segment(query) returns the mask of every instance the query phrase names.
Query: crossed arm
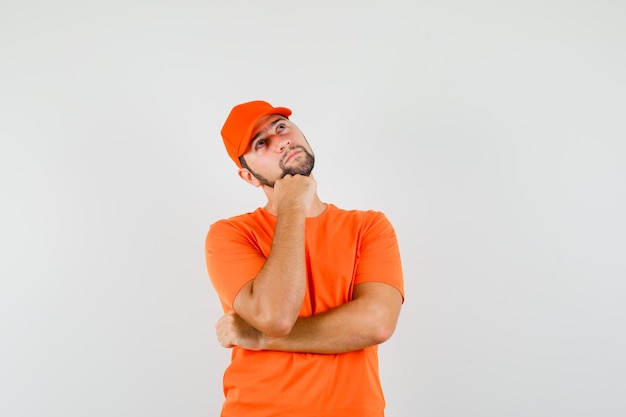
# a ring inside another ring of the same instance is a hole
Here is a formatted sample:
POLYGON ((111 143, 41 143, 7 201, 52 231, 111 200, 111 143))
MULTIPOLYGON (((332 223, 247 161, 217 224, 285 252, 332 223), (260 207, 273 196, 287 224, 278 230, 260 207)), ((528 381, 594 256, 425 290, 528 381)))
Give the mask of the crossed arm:
POLYGON ((352 301, 325 312, 304 318, 298 318, 288 334, 282 337, 271 337, 264 334, 249 324, 233 311, 223 316, 216 325, 216 331, 220 344, 225 347, 239 346, 252 350, 271 350, 328 354, 341 353, 360 349, 385 342, 394 333, 402 302, 402 297, 399 291, 392 286, 382 283, 371 282, 360 284, 355 287, 352 301))

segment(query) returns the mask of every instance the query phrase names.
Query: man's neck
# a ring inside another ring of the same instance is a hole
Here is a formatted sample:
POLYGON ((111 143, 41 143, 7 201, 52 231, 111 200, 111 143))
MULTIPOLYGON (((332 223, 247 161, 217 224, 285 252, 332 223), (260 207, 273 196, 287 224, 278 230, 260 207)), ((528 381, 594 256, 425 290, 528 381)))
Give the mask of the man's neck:
MULTIPOLYGON (((320 215, 326 210, 327 204, 321 201, 316 194, 311 204, 308 208, 306 212, 306 217, 316 217, 320 215)), ((268 201, 264 208, 267 212, 275 216, 278 214, 272 203, 271 199, 268 195, 268 201)))

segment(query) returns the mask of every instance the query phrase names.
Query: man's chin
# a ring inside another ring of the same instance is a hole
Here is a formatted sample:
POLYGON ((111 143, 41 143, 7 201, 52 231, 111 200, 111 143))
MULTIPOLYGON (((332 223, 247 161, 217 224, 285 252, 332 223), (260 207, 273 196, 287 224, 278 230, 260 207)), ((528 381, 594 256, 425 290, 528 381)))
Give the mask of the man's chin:
POLYGON ((310 176, 314 166, 315 162, 314 156, 302 149, 301 152, 299 152, 288 161, 280 164, 283 171, 282 177, 289 175, 297 175, 310 176))
POLYGON ((285 170, 282 175, 281 178, 283 178, 288 175, 295 175, 310 176, 312 170, 285 170))
POLYGON ((298 166, 288 167, 284 168, 283 173, 283 177, 287 175, 299 175, 308 176, 312 173, 313 166, 307 165, 305 166, 298 166))

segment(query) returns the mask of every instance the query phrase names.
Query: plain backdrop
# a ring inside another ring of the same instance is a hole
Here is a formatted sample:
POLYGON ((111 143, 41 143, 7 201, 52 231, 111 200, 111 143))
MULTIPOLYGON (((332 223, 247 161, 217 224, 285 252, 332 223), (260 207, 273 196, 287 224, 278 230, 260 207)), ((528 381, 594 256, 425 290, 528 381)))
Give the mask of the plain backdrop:
POLYGON ((344 207, 385 211, 398 233, 406 281, 406 300, 395 335, 380 347, 381 374, 389 417, 626 416, 626 223, 626 117, 626 3, 618 0, 545 1, 294 1, 0 0, 0 251, 0 415, 8 417, 218 416, 222 400, 221 378, 231 353, 217 344, 213 326, 222 313, 204 267, 204 238, 211 222, 264 205, 263 193, 239 179, 218 134, 232 105, 259 98, 294 110, 292 120, 303 130, 318 157, 315 172, 322 200, 344 207))

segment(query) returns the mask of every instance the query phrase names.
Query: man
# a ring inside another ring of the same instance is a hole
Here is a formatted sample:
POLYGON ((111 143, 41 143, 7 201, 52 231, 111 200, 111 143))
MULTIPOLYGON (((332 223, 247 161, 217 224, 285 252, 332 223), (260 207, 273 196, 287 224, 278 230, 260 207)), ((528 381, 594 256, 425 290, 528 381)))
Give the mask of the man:
POLYGON ((226 150, 237 166, 239 176, 248 183, 263 190, 267 198, 267 204, 253 212, 218 221, 211 225, 206 238, 206 259, 209 276, 226 314, 216 323, 216 334, 221 345, 232 349, 231 363, 224 373, 224 401, 221 417, 279 416, 300 417, 382 417, 385 404, 378 371, 377 345, 388 339, 394 331, 404 297, 400 254, 394 229, 382 212, 345 210, 320 200, 317 193, 317 184, 312 174, 315 158, 310 146, 303 134, 289 118, 291 109, 275 107, 264 101, 252 101, 235 106, 231 111, 221 131, 226 150))

